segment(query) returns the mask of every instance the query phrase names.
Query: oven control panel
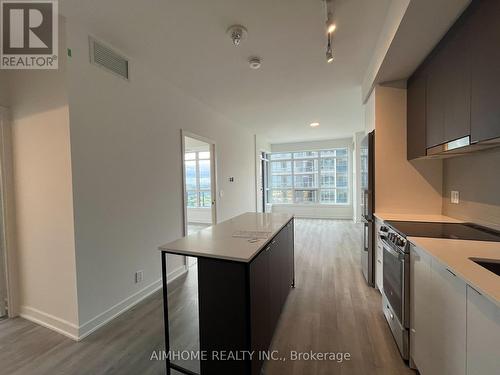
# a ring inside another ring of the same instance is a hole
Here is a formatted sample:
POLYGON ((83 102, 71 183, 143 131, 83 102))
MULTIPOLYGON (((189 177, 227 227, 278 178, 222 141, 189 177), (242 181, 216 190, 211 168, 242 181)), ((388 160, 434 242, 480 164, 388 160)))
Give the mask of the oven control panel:
POLYGON ((406 238, 402 236, 397 232, 390 227, 386 225, 382 225, 384 226, 381 226, 379 231, 379 235, 382 240, 391 244, 392 246, 397 248, 403 251, 405 251, 407 242, 406 238))

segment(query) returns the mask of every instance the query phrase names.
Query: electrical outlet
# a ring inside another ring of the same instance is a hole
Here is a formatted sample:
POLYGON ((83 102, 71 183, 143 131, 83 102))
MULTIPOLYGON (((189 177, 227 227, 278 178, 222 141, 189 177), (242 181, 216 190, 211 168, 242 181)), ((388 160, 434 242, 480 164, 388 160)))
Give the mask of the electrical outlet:
POLYGON ((459 204, 459 192, 457 191, 451 191, 451 203, 455 204, 459 204))
POLYGON ((135 274, 135 283, 139 283, 143 281, 144 275, 143 271, 141 269, 140 271, 136 271, 135 274))

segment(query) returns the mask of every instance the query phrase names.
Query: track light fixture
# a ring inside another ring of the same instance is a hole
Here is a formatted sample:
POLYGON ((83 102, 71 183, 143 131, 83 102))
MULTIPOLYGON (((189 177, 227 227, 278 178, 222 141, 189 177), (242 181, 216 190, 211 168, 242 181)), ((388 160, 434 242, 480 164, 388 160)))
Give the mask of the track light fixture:
POLYGON ((333 15, 331 12, 327 12, 327 16, 326 27, 327 34, 332 34, 336 29, 336 24, 335 24, 333 19, 333 15))
POLYGON ((331 41, 333 32, 336 30, 336 26, 333 15, 332 6, 333 0, 324 0, 325 2, 326 13, 327 17, 326 24, 327 43, 326 58, 328 64, 334 61, 332 46, 332 42, 331 41))
POLYGON ((331 37, 330 32, 327 37, 328 39, 327 49, 326 54, 327 63, 330 63, 334 61, 333 53, 331 45, 331 37))

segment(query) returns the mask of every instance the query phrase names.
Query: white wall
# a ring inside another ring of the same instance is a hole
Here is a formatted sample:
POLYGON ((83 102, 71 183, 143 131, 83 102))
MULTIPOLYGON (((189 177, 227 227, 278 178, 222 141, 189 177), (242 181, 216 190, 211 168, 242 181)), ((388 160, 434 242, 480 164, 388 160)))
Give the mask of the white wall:
POLYGON ((376 102, 375 164, 375 211, 381 213, 442 214, 442 196, 443 166, 441 160, 416 160, 411 162, 407 160, 406 137, 406 89, 378 86, 375 90, 376 102))
MULTIPOLYGON (((348 219, 353 219, 353 203, 352 190, 349 204, 345 205, 306 204, 272 204, 272 212, 293 214, 298 217, 315 218, 348 219)), ((322 150, 340 147, 347 147, 349 160, 349 186, 352 186, 353 181, 352 168, 353 163, 352 156, 352 152, 353 142, 352 138, 346 138, 344 139, 324 140, 304 142, 273 144, 271 146, 272 152, 288 152, 309 151, 322 150)))
POLYGON ((374 83, 376 81, 379 71, 401 23, 410 3, 410 0, 393 0, 390 5, 383 26, 376 44, 374 47, 372 57, 365 74, 362 85, 362 97, 364 103, 370 94, 371 94, 374 83))
MULTIPOLYGON (((74 233, 70 136, 67 91, 65 85, 65 54, 64 33, 61 31, 59 71, 8 71, 9 95, 12 121, 13 167, 17 223, 17 240, 20 311, 21 315, 49 326, 75 338, 78 332, 78 322, 74 233)), ((64 31, 64 23, 60 22, 60 28, 64 31)))
MULTIPOLYGON (((169 84, 166 78, 149 70, 147 64, 131 51, 121 51, 130 58, 131 80, 128 82, 88 63, 88 31, 70 22, 68 29, 68 45, 73 51, 68 67, 74 204, 75 213, 78 302, 81 333, 85 334, 124 306, 130 305, 136 298, 160 286, 160 267, 158 246, 180 237, 182 232, 181 128, 216 141, 217 182, 218 190, 224 194, 218 197, 218 221, 224 220, 246 211, 255 211, 255 167, 253 134, 220 116, 199 101, 187 96, 169 84), (135 270, 144 270, 144 283, 134 284, 135 270), (229 182, 229 177, 234 177, 234 183, 229 182)), ((168 262, 170 273, 183 267, 184 259, 169 255, 168 262)))
POLYGON ((364 106, 365 118, 365 132, 366 134, 374 130, 375 130, 376 120, 375 115, 376 115, 375 111, 376 99, 375 90, 372 92, 364 106))
POLYGON ((0 70, 0 106, 7 107, 9 106, 9 101, 10 103, 9 96, 9 91, 8 87, 9 85, 7 73, 5 70, 0 70))

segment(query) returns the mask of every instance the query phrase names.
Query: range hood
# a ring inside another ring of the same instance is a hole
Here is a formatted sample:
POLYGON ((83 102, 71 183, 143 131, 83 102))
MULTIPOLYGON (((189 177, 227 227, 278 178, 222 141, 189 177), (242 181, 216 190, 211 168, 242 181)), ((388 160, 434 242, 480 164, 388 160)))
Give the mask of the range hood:
POLYGON ((448 142, 432 147, 426 149, 426 154, 427 158, 444 158, 462 155, 468 153, 487 149, 500 146, 500 138, 498 138, 486 141, 471 143, 471 136, 466 136, 461 138, 448 142))

